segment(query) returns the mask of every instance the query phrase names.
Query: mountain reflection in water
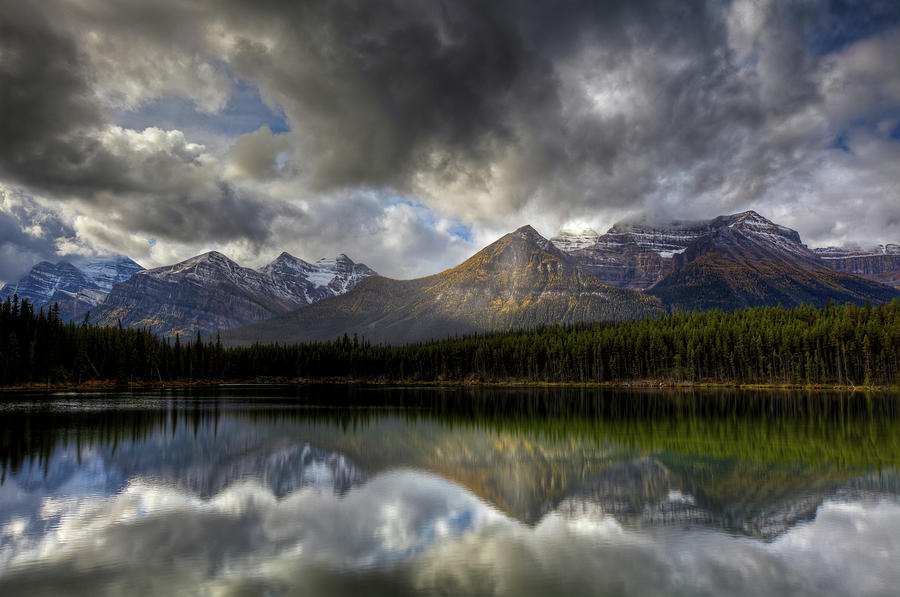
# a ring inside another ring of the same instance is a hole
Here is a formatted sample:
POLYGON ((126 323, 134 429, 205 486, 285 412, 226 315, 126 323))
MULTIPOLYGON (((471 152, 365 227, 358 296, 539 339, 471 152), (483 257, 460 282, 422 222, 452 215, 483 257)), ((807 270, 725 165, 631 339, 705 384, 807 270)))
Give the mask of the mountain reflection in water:
POLYGON ((887 395, 767 392, 655 392, 561 389, 401 389, 338 387, 233 388, 206 391, 6 396, 0 411, 0 595, 218 595, 475 594, 894 595, 900 583, 896 562, 900 556, 900 397, 887 395))

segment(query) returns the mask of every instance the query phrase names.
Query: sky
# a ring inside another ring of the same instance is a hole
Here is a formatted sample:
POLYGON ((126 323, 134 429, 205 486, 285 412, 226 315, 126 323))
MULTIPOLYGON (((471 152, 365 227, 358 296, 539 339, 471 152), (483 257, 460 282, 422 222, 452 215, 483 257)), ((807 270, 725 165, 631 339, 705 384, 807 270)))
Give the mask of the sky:
POLYGON ((88 255, 125 254, 147 267, 166 265, 215 248, 246 266, 260 266, 284 251, 308 260, 344 253, 388 276, 406 278, 434 273, 459 262, 505 233, 528 223, 548 237, 562 228, 593 227, 601 232, 623 218, 704 218, 751 209, 799 231, 808 246, 900 242, 900 6, 896 0, 711 0, 706 2, 534 0, 235 1, 231 0, 0 0, 0 280, 15 280, 37 261, 88 255))

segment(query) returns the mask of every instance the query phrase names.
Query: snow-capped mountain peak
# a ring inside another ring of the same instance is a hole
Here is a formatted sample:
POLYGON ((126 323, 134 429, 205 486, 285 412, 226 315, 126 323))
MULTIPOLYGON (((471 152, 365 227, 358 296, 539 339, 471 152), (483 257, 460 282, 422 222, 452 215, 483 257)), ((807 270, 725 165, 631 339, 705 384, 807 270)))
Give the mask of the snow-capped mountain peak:
POLYGON ((347 255, 342 253, 333 258, 322 258, 311 264, 284 252, 270 264, 263 267, 260 271, 269 276, 277 283, 286 288, 303 289, 310 302, 329 296, 340 294, 349 290, 361 279, 375 274, 375 272, 363 264, 356 264, 347 255))
POLYGON ((562 229, 557 236, 552 237, 550 240, 557 248, 566 252, 570 252, 588 247, 596 243, 600 239, 600 234, 592 228, 588 227, 584 227, 576 229, 562 229))
POLYGON ((801 255, 806 257, 811 256, 811 252, 803 244, 797 231, 777 224, 760 215, 754 211, 751 210, 727 216, 721 216, 712 220, 710 224, 713 229, 725 227, 732 230, 737 230, 769 247, 797 255, 801 255))
POLYGON ((102 258, 81 260, 76 262, 76 266, 85 276, 91 282, 98 288, 106 293, 110 292, 113 286, 128 279, 136 273, 145 269, 130 258, 123 256, 112 256, 102 258))

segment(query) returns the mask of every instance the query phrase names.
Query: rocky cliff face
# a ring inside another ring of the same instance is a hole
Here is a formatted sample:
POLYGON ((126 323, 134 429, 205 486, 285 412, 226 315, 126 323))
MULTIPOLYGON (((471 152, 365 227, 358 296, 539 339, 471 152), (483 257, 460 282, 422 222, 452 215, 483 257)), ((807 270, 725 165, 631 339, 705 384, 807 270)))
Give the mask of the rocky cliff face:
POLYGON ((900 289, 900 244, 886 244, 868 248, 857 246, 839 248, 833 247, 815 249, 815 253, 822 259, 826 266, 834 270, 855 275, 900 289))
POLYGON ((671 222, 665 225, 631 224, 620 223, 614 226, 605 234, 597 237, 594 243, 586 246, 580 242, 572 242, 563 235, 554 238, 554 243, 561 249, 570 253, 588 271, 609 285, 643 291, 673 270, 673 256, 682 253, 688 245, 708 231, 708 224, 703 222, 671 222))
POLYGON ((212 251, 173 265, 144 271, 125 282, 115 286, 98 311, 94 321, 104 325, 114 325, 121 321, 125 326, 146 327, 165 336, 210 333, 266 319, 344 292, 363 278, 375 274, 368 266, 354 263, 345 255, 311 264, 284 253, 271 263, 259 270, 242 267, 222 254, 212 251))
POLYGON ((97 308, 102 304, 106 297, 107 293, 97 289, 89 288, 83 288, 75 292, 71 292, 59 290, 54 294, 44 307, 58 305, 60 318, 64 321, 69 321, 80 320, 97 308))

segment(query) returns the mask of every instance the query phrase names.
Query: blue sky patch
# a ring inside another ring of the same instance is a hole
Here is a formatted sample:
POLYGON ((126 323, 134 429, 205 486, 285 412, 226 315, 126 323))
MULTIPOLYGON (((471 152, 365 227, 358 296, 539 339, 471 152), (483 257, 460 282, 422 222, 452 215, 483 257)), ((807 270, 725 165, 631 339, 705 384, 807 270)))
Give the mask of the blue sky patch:
POLYGON ((274 134, 284 133, 290 130, 283 112, 279 110, 273 111, 263 101, 256 86, 244 79, 236 79, 228 104, 221 112, 214 114, 205 113, 198 110, 193 101, 179 97, 164 97, 148 103, 135 110, 118 110, 113 115, 113 121, 123 127, 138 130, 153 126, 168 130, 178 129, 189 133, 189 141, 198 135, 202 139, 204 131, 209 137, 220 137, 235 138, 257 130, 263 126, 268 126, 274 134))
POLYGON ((900 0, 828 0, 827 9, 820 11, 820 16, 816 25, 807 32, 807 43, 813 52, 822 55, 838 51, 855 42, 882 33, 900 25, 900 0))
POLYGON ((460 222, 451 226, 448 230, 450 234, 467 242, 471 242, 473 240, 471 224, 464 224, 460 222))
POLYGON ((847 142, 847 131, 843 131, 837 135, 833 141, 828 147, 830 149, 838 149, 848 153, 852 153, 851 149, 847 142))

